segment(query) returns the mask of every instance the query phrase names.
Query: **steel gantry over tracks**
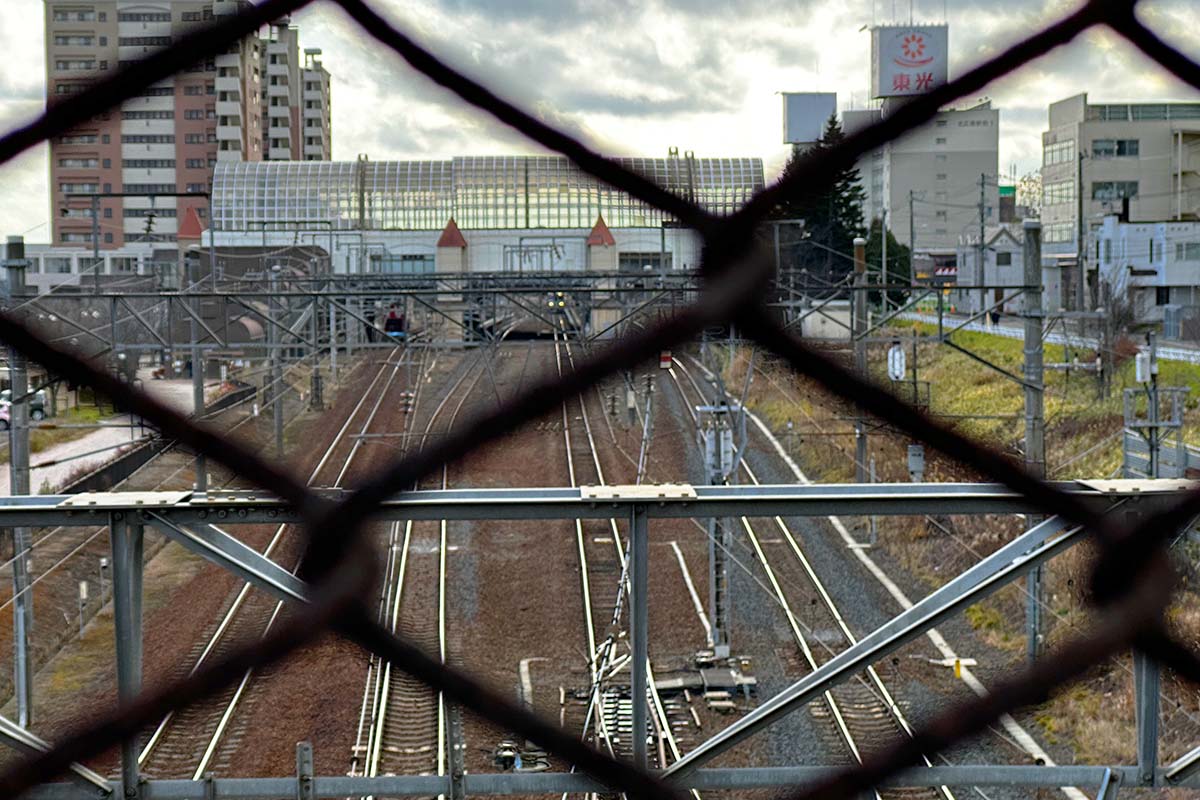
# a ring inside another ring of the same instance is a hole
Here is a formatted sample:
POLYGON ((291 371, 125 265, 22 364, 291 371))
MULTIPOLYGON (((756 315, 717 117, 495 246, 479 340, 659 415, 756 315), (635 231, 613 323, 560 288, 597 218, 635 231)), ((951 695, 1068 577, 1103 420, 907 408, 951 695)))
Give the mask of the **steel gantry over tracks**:
MULTIPOLYGON (((1026 497, 996 483, 725 486, 657 485, 415 491, 395 496, 378 506, 375 520, 626 519, 635 545, 648 542, 655 519, 742 516, 818 517, 827 515, 1024 514, 1038 510, 1026 497)), ((106 523, 113 528, 118 680, 126 696, 141 689, 141 559, 136 557, 147 527, 287 602, 309 603, 312 588, 286 569, 241 543, 230 531, 241 525, 295 521, 299 517, 284 501, 252 491, 198 493, 181 491, 0 497, 0 527, 93 526, 106 523)), ((1080 527, 1053 516, 1042 521, 695 748, 661 774, 681 788, 718 790, 812 785, 834 774, 835 766, 793 766, 749 768, 705 768, 706 763, 974 603, 1024 576, 1028 571, 1086 538, 1080 527)), ((28 797, 62 800, 102 797, 185 798, 233 798, 382 796, 594 792, 604 787, 595 778, 575 773, 471 773, 452 786, 451 776, 314 776, 310 750, 300 747, 296 775, 265 778, 224 778, 195 781, 141 779, 134 764, 125 763, 122 778, 139 786, 131 796, 118 781, 110 787, 87 781, 38 786, 28 797)), ((913 768, 894 775, 880 786, 1017 786, 1030 787, 1164 785, 1200 786, 1200 776, 1193 775, 1193 753, 1165 767, 1157 764, 1156 692, 1142 691, 1138 694, 1138 764, 1103 766, 1015 766, 984 764, 913 768)), ((1060 482, 1054 486, 1101 513, 1120 508, 1122 514, 1148 514, 1195 485, 1185 480, 1060 482)), ((646 581, 631 573, 631 608, 647 608, 646 581)), ((0 740, 21 750, 29 746, 20 736, 0 726, 0 740)), ((630 569, 646 570, 645 562, 634 558, 630 569)), ((632 636, 647 637, 644 627, 632 636)))

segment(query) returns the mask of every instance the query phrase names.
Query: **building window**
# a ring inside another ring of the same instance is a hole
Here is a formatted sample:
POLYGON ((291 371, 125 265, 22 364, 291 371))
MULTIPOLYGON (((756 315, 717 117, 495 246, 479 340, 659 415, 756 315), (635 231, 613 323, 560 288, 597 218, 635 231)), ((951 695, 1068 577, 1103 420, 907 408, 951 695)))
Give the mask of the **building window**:
POLYGON ((98 183, 59 183, 59 190, 64 193, 96 193, 99 189, 98 183))
POLYGON ((174 96, 174 91, 173 87, 149 87, 144 89, 135 96, 142 97, 151 97, 174 96))
POLYGON ((142 194, 147 195, 156 194, 175 193, 176 189, 176 184, 123 184, 123 192, 133 194, 142 194))
POLYGON ((89 47, 93 45, 94 37, 90 35, 55 35, 53 41, 56 46, 82 46, 89 47))
POLYGON ((947 212, 944 210, 937 210, 935 213, 935 218, 943 220, 947 219, 947 212))
POLYGON ((111 138, 109 134, 103 134, 102 137, 102 143, 104 144, 108 144, 111 142, 111 138))
POLYGON ((59 59, 55 61, 55 69, 59 71, 93 71, 96 67, 96 63, 94 59, 59 59))
POLYGON ((110 207, 105 207, 103 210, 103 217, 107 219, 111 219, 113 215, 113 209, 110 207))
POLYGON ((141 218, 148 217, 171 218, 176 217, 176 209, 168 208, 125 208, 122 215, 126 218, 141 218))
POLYGON ((1069 242, 1074 240, 1074 224, 1070 222, 1063 222, 1059 223, 1050 223, 1044 226, 1044 241, 1048 243, 1056 243, 1069 242))
POLYGON ((103 168, 107 169, 111 168, 111 159, 107 158, 102 160, 102 164, 103 168))
POLYGON ((85 144, 93 144, 97 142, 98 138, 96 134, 79 134, 75 135, 66 135, 59 137, 58 142, 62 145, 85 144))
POLYGON ((170 134, 142 134, 140 135, 122 135, 121 139, 122 143, 139 143, 150 144, 154 143, 171 144, 175 143, 175 136, 170 134))
POLYGON ((184 113, 184 119, 195 120, 204 119, 204 109, 187 109, 184 113))
POLYGON ((169 12, 127 12, 118 14, 118 21, 129 22, 171 22, 171 16, 169 12))
POLYGON ((939 173, 936 175, 936 179, 940 181, 943 181, 947 179, 947 173, 939 173))
POLYGON ((171 44, 171 36, 137 36, 135 37, 119 37, 118 42, 118 46, 166 46, 171 44))
POLYGON ((1138 181, 1103 181, 1092 183, 1092 201, 1109 201, 1135 197, 1138 193, 1138 181))
POLYGON ((1166 305, 1170 303, 1170 287, 1165 286, 1156 287, 1156 305, 1161 306, 1166 305))
POLYGON ((122 161, 123 168, 174 168, 176 163, 174 159, 126 159, 122 161))
POLYGON ((64 22, 77 21, 83 22, 96 20, 96 16, 94 10, 87 10, 72 11, 58 10, 55 11, 53 17, 54 21, 64 22))
POLYGON ((996 266, 1012 266, 1012 252, 996 252, 996 266))
POLYGON ((948 140, 944 137, 937 137, 935 140, 935 144, 940 145, 945 145, 948 140))
POLYGON ((181 21, 186 22, 197 22, 201 21, 201 13, 198 11, 192 11, 190 12, 186 11, 181 13, 181 21))
POLYGON ((204 139, 203 134, 197 133, 189 133, 185 135, 185 143, 196 144, 203 143, 204 139))
POLYGON ((1139 139, 1101 139, 1092 141, 1092 158, 1137 157, 1139 153, 1139 139))
POLYGON ((190 193, 203 193, 208 191, 207 184, 199 183, 188 183, 185 190, 190 193))
POLYGON ((113 243, 113 233, 104 233, 104 239, 105 243, 109 243, 109 244, 113 243))
POLYGON ((1175 242, 1175 261, 1200 261, 1200 242, 1175 242))
POLYGON ((663 253, 658 252, 627 252, 618 254, 618 268, 620 272, 632 272, 641 273, 647 271, 645 267, 650 266, 650 271, 663 269, 670 270, 672 266, 672 252, 665 253, 665 268, 660 262, 663 253))
POLYGON ((94 168, 98 166, 98 159, 94 158, 60 158, 58 162, 59 167, 66 168, 94 168))
POLYGON ((1063 163, 1067 163, 1073 161, 1075 156, 1074 140, 1068 140, 1046 145, 1044 148, 1044 154, 1043 165, 1048 166, 1063 163))
POLYGON ((200 168, 204 168, 205 164, 205 159, 187 159, 185 163, 187 168, 191 168, 193 169, 200 168))
POLYGON ((174 112, 170 110, 154 110, 150 111, 123 111, 120 117, 124 120, 153 120, 151 119, 165 120, 174 119, 174 112))
POLYGON ((947 120, 943 119, 937 119, 935 122, 936 127, 947 127, 947 120))
POLYGON ((1043 204, 1046 206, 1074 203, 1076 199, 1075 190, 1075 180, 1065 180, 1045 184, 1043 188, 1043 204))
POLYGON ((46 257, 43 261, 43 268, 45 273, 60 274, 69 274, 71 271, 71 259, 68 257, 46 257))
POLYGON ((69 243, 74 242, 91 242, 92 238, 90 233, 72 233, 64 232, 60 234, 60 241, 69 243))
POLYGON ((100 36, 99 39, 99 45, 102 46, 107 46, 107 36, 100 36))
POLYGON ((184 94, 190 96, 203 95, 203 87, 197 85, 195 86, 188 86, 184 87, 184 94))

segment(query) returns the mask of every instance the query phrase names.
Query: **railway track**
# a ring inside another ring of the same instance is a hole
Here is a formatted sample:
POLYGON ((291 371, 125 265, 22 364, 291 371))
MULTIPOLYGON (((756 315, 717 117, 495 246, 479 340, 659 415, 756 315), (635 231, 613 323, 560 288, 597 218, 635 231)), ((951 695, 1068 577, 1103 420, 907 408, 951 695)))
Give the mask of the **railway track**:
MULTIPOLYGON (((849 647, 857 641, 790 528, 779 516, 766 521, 741 517, 737 521, 766 577, 775 601, 783 611, 796 646, 802 658, 802 667, 812 670, 836 654, 830 642, 814 648, 804 630, 837 630, 842 647, 849 647), (779 535, 794 559, 789 565, 773 564, 765 547, 765 525, 779 535), (791 594, 800 590, 795 580, 785 578, 797 568, 818 602, 800 603, 791 594)), ((813 704, 813 716, 828 723, 831 750, 841 744, 844 763, 858 763, 890 746, 900 736, 912 736, 912 729, 895 699, 874 668, 870 666, 864 674, 823 694, 823 704, 813 704)), ((676 358, 669 374, 695 425, 699 427, 699 419, 692 407, 707 403, 708 399, 690 370, 676 358), (695 403, 689 400, 680 373, 690 386, 695 403)), ((923 789, 892 789, 875 792, 876 798, 935 798, 955 800, 948 786, 923 789)), ((738 465, 742 475, 756 486, 761 482, 744 460, 738 465)), ((922 757, 927 766, 933 766, 928 757, 922 757)))
MULTIPOLYGON (((442 695, 411 676, 373 658, 369 663, 350 771, 350 775, 423 774, 446 775, 449 764, 449 709, 442 695)), ((385 576, 379 604, 379 618, 393 632, 446 661, 446 585, 447 521, 409 521, 389 525, 385 576)), ((485 371, 486 351, 479 351, 476 364, 465 367, 434 408, 419 439, 421 447, 457 395, 442 432, 449 432, 485 371)), ((432 488, 449 488, 449 468, 444 465, 432 488)), ((410 419, 415 417, 421 398, 419 388, 410 419)))
MULTIPOLYGON (((589 653, 590 692, 584 717, 583 735, 617 757, 631 758, 634 736, 645 736, 651 741, 648 750, 651 765, 662 769, 681 757, 677 728, 690 728, 693 718, 662 698, 656 687, 652 664, 647 664, 649 710, 647 731, 632 730, 632 698, 627 676, 630 660, 627 637, 621 635, 629 627, 625 601, 629 591, 627 548, 615 519, 604 521, 575 521, 575 526, 589 653)), ((607 484, 584 396, 562 404, 563 434, 567 455, 570 486, 607 484)), ((565 368, 574 369, 574 357, 566 334, 555 336, 556 365, 561 377, 565 368)))
MULTIPOLYGON (((40 667, 79 632, 79 584, 84 581, 98 589, 93 595, 97 600, 84 608, 86 621, 104 608, 111 576, 102 572, 101 562, 110 555, 107 525, 93 528, 59 527, 39 530, 28 549, 0 564, 0 574, 8 570, 17 557, 26 558, 32 564, 47 565, 38 572, 31 571, 31 581, 26 591, 33 594, 38 623, 30 642, 35 668, 40 667)), ((190 488, 194 481, 192 456, 168 447, 116 486, 114 490, 153 491, 190 488)), ((0 584, 0 611, 4 611, 16 602, 9 583, 0 584)), ((0 659, 11 659, 11 627, 4 627, 4 642, 0 647, 0 659)), ((216 485, 227 486, 237 482, 237 477, 221 469, 217 474, 216 485)), ((7 696, 11 691, 11 680, 7 675, 0 679, 0 695, 7 696)), ((226 416, 240 406, 231 406, 208 418, 209 423, 226 416)), ((235 431, 255 418, 248 416, 226 428, 227 433, 235 431)), ((155 554, 161 542, 147 544, 147 560, 155 554)))
MULTIPOLYGON (((141 771, 151 777, 199 779, 216 767, 248 734, 238 722, 237 711, 249 693, 255 673, 247 670, 240 682, 199 703, 164 716, 143 747, 138 760, 141 771)), ((206 662, 266 634, 282 612, 283 603, 244 583, 226 608, 221 618, 213 623, 187 654, 190 667, 181 667, 179 672, 193 672, 206 662)), ((361 436, 367 433, 395 383, 407 351, 398 349, 389 353, 310 474, 307 481, 311 486, 336 467, 332 486, 339 485, 360 451, 361 436), (347 435, 359 418, 358 437, 347 435)), ((297 548, 287 535, 296 529, 290 525, 278 525, 262 554, 277 560, 291 560, 293 571, 298 565, 297 548)))

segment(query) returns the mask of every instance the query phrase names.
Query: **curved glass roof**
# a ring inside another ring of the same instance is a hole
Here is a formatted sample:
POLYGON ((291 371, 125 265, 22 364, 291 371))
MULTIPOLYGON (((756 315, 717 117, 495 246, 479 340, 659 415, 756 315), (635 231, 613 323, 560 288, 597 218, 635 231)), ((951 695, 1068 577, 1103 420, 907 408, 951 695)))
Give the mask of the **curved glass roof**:
MULTIPOLYGON (((212 208, 216 229, 227 231, 289 230, 308 226, 323 229, 331 222, 335 230, 441 230, 452 216, 463 229, 554 228, 590 228, 601 213, 611 227, 660 227, 663 213, 589 177, 561 156, 505 156, 501 157, 457 157, 447 161, 353 162, 219 162, 214 170, 212 208)), ((615 161, 680 195, 690 196, 712 213, 725 215, 734 212, 764 185, 762 161, 756 158, 710 158, 690 159, 674 158, 622 158, 615 161)))

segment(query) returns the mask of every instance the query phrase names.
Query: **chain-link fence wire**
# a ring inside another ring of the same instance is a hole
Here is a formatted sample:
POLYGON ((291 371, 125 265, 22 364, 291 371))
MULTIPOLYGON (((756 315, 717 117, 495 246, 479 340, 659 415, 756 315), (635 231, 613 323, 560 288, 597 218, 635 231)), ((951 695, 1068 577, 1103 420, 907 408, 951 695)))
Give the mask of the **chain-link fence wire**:
MULTIPOLYGON (((787 196, 827 188, 837 170, 931 118, 938 110, 1097 25, 1107 25, 1186 83, 1200 89, 1200 68, 1136 20, 1133 2, 1095 0, 964 75, 916 99, 755 196, 736 214, 719 218, 610 161, 453 69, 394 27, 361 0, 327 0, 343 10, 369 34, 438 84, 544 147, 569 157, 582 171, 672 215, 704 238, 704 257, 698 272, 706 285, 695 304, 596 353, 561 378, 548 378, 416 454, 398 461, 336 503, 313 494, 292 477, 237 443, 203 428, 46 341, 10 314, 0 315, 0 340, 66 379, 95 387, 183 444, 228 467, 294 506, 303 517, 307 540, 302 575, 314 585, 312 607, 268 637, 159 690, 149 692, 0 775, 0 792, 11 797, 62 772, 70 763, 92 757, 133 736, 164 713, 196 701, 238 679, 248 669, 278 660, 332 629, 494 723, 534 741, 615 789, 639 798, 683 796, 654 775, 607 756, 513 703, 462 671, 446 666, 377 624, 363 599, 375 568, 363 530, 378 504, 429 472, 511 432, 609 376, 653 357, 660 349, 688 341, 709 325, 733 322, 744 335, 833 392, 983 474, 1025 495, 1039 510, 1088 527, 1099 548, 1091 586, 1102 621, 1088 634, 1068 643, 983 697, 952 709, 893 746, 795 797, 849 797, 994 722, 1000 715, 1036 701, 1108 657, 1135 646, 1192 682, 1200 682, 1200 658, 1168 633, 1163 616, 1174 586, 1164 544, 1200 512, 1200 491, 1190 491, 1167 506, 1150 506, 1142 517, 1122 524, 1028 473, 1002 455, 929 418, 789 334, 762 307, 773 266, 757 234, 758 224, 787 196)), ((266 0, 186 36, 175 45, 117 72, 0 139, 0 162, 111 109, 153 83, 186 68, 308 4, 311 0, 266 0)))

